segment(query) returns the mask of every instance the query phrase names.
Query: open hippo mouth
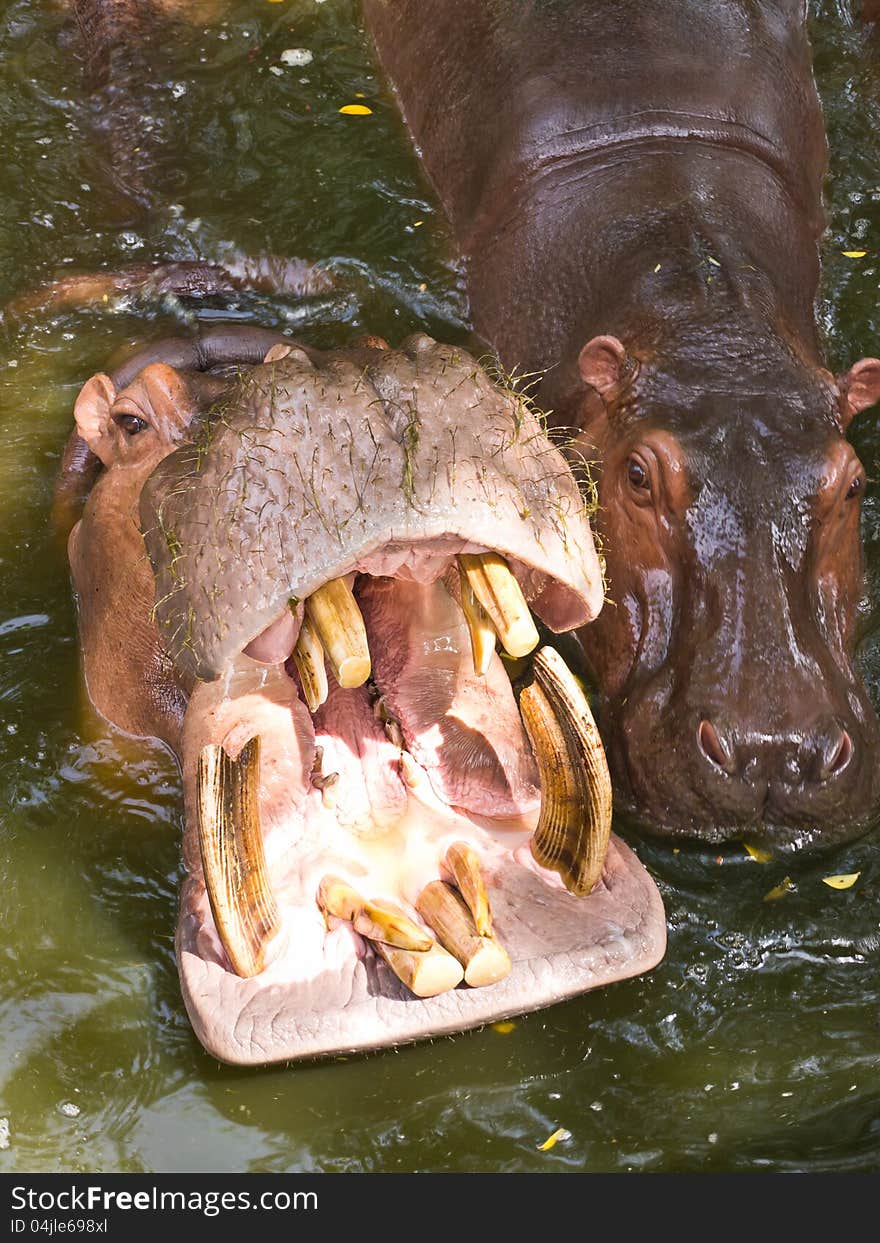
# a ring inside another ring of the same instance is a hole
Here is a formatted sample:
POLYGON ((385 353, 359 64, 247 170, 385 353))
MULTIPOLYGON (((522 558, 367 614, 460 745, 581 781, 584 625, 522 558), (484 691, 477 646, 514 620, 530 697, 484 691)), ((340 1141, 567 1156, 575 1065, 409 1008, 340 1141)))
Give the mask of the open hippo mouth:
MULTIPOLYGON (((179 744, 185 794, 184 881, 176 943, 183 993, 194 1028, 207 1049, 226 1062, 260 1063, 396 1044, 534 1009, 653 967, 666 947, 660 894, 634 855, 610 834, 611 790, 602 748, 581 687, 553 646, 540 641, 531 611, 554 632, 585 625, 602 606, 601 576, 579 487, 525 402, 497 388, 468 355, 419 336, 396 350, 320 353, 283 345, 230 386, 148 476, 140 496, 140 523, 156 582, 154 624, 189 693, 179 744)), ((123 392, 113 409, 135 414, 123 392)))

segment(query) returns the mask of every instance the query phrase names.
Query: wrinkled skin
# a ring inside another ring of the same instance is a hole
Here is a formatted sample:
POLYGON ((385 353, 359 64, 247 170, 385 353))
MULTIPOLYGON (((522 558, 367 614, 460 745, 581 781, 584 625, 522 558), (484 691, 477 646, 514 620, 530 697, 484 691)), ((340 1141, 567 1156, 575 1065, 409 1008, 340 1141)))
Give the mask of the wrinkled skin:
POLYGON ((647 829, 667 835, 762 840, 782 846, 830 845, 869 828, 878 804, 877 719, 852 662, 863 585, 858 513, 866 474, 845 437, 850 420, 880 397, 880 361, 867 358, 837 379, 822 364, 815 315, 826 147, 800 0, 747 4, 745 0, 534 4, 461 0, 366 0, 367 21, 425 163, 451 218, 467 262, 474 326, 509 368, 544 373, 535 396, 601 468, 599 523, 612 603, 581 638, 603 695, 602 721, 618 794, 647 829))
POLYGON ((152 346, 111 375, 94 376, 76 402, 77 439, 66 457, 61 496, 89 486, 88 501, 68 541, 88 693, 105 717, 132 735, 161 737, 180 759, 185 799, 184 882, 176 944, 182 989, 194 1028, 207 1049, 224 1061, 252 1064, 381 1046, 452 1031, 542 1006, 654 966, 665 948, 665 923, 658 891, 631 851, 613 837, 600 881, 587 897, 575 898, 533 861, 527 845, 542 801, 538 775, 506 672, 495 653, 484 678, 476 678, 466 628, 448 572, 458 552, 503 552, 536 614, 555 631, 584 625, 602 606, 601 576, 577 485, 525 406, 494 387, 469 356, 420 336, 392 352, 382 343, 326 354, 296 347, 270 333, 243 328, 152 346), (411 915, 425 884, 440 877, 449 844, 465 839, 478 851, 494 910, 495 930, 514 963, 506 979, 415 998, 350 923, 323 915, 315 900, 323 876, 339 874, 373 900, 394 901, 411 915), (233 760, 252 737, 260 738, 259 836, 280 918, 256 973, 245 979, 233 969, 209 902, 199 843, 199 762, 205 748, 219 744, 233 760), (332 683, 326 703, 309 712, 291 653, 303 618, 302 601, 332 578, 352 582, 370 641, 373 682, 347 691, 332 683), (260 364, 269 347, 283 343, 282 355, 260 364), (336 772, 331 798, 322 779, 336 772))

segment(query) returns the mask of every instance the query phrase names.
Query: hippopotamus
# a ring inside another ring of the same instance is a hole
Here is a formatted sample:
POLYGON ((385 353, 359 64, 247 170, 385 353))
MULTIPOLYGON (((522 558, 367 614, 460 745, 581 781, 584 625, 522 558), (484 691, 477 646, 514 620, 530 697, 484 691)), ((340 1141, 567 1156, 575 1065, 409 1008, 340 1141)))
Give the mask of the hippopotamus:
POLYGON ((839 843, 871 827, 880 795, 877 716, 852 662, 864 592, 858 517, 867 475, 846 437, 852 419, 880 397, 880 360, 867 357, 836 377, 823 361, 816 315, 826 142, 811 66, 803 0, 585 0, 524 3, 518 0, 365 0, 367 22, 429 176, 448 213, 465 261, 474 329, 509 370, 535 376, 534 396, 575 457, 595 462, 600 475, 597 525, 608 573, 608 605, 580 637, 600 693, 600 717, 619 805, 643 828, 666 837, 761 842, 786 850, 839 843))
POLYGON ((59 481, 66 503, 83 484, 89 495, 68 540, 87 691, 98 712, 130 735, 159 738, 179 757, 184 795, 183 882, 176 945, 182 992, 195 1031, 208 1051, 228 1063, 255 1064, 398 1044, 528 1011, 651 968, 665 952, 665 920, 658 890, 633 852, 610 832, 610 779, 584 691, 554 635, 591 624, 604 601, 601 571, 580 489, 526 397, 491 379, 468 353, 416 335, 394 350, 378 339, 323 353, 266 330, 237 327, 152 344, 112 372, 93 375, 76 398, 74 440, 59 481))
POLYGON ((59 36, 78 64, 82 93, 78 105, 95 137, 96 175, 113 190, 109 215, 117 228, 122 223, 153 229, 164 221, 167 245, 172 252, 185 249, 185 255, 129 264, 112 270, 72 271, 67 267, 0 305, 0 324, 26 323, 34 318, 88 308, 114 307, 121 298, 159 304, 170 296, 188 301, 264 292, 301 305, 304 298, 330 293, 336 285, 329 271, 304 259, 269 253, 246 254, 225 246, 223 258, 191 258, 190 243, 182 247, 173 227, 177 209, 170 208, 168 171, 180 163, 169 158, 185 141, 169 78, 169 49, 177 49, 188 30, 199 23, 219 19, 228 7, 228 0, 61 0, 60 8, 70 16, 59 36))

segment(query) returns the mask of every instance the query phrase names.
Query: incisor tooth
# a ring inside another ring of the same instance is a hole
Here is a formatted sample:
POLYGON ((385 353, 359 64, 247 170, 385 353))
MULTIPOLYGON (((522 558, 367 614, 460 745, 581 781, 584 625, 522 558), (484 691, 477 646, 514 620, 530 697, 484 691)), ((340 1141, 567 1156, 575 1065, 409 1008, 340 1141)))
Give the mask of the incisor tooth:
POLYGON ((414 995, 424 998, 435 996, 455 988, 463 979, 464 971, 460 963, 437 943, 432 941, 430 949, 424 952, 408 951, 377 942, 375 948, 398 978, 414 995))
POLYGON ((309 710, 313 713, 325 702, 328 696, 328 681, 326 671, 324 649, 312 622, 309 616, 304 616, 299 636, 295 645, 293 655, 309 710))
POLYGON ((464 901, 454 889, 438 879, 426 885, 417 899, 416 909, 425 921, 435 932, 439 941, 463 966, 465 982, 474 988, 497 982, 507 976, 512 968, 509 956, 498 941, 493 936, 481 936, 464 901))
POLYGON ((477 852, 465 842, 456 842, 449 846, 444 858, 444 862, 455 884, 461 893, 473 917, 477 932, 482 936, 492 936, 492 916, 488 893, 477 852))
POLYGON ((351 590, 343 579, 336 579, 316 590, 305 603, 305 615, 311 622, 326 653, 335 677, 340 687, 350 689, 362 685, 370 675, 371 665, 366 629, 360 610, 351 590))
POLYGON ((372 941, 379 942, 407 950, 424 952, 430 949, 433 941, 429 933, 400 911, 389 904, 372 903, 366 900, 348 883, 334 876, 325 876, 320 883, 318 894, 318 904, 328 913, 351 923, 355 930, 372 941))
MULTIPOLYGON (((496 553, 459 554, 459 563, 463 576, 494 627, 505 650, 513 657, 525 656, 537 646, 540 638, 520 587, 505 560, 496 553)), ((462 583, 463 609, 465 591, 462 583)))
POLYGON ((612 808, 612 788, 604 750, 585 695, 560 656, 553 647, 543 646, 533 660, 534 680, 519 691, 519 709, 536 757, 541 783, 541 807, 538 824, 531 840, 532 855, 541 866, 558 871, 569 891, 579 897, 590 893, 601 875, 610 835, 612 808))
POLYGON ((259 738, 252 738, 233 761, 220 745, 206 745, 199 754, 197 795, 199 842, 207 892, 217 930, 235 972, 241 977, 251 977, 263 970, 266 943, 278 930, 281 918, 269 883, 259 817, 259 738))
POLYGON ((474 670, 477 676, 484 676, 488 670, 495 647, 497 635, 494 627, 483 607, 477 599, 462 565, 459 565, 461 607, 467 624, 472 650, 474 670))

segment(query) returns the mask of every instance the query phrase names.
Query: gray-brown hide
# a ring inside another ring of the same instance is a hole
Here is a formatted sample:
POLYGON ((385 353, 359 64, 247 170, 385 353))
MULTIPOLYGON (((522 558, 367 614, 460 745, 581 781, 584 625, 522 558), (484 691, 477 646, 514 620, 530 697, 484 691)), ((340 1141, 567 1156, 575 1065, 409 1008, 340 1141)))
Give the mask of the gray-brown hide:
POLYGON ((485 546, 502 553, 514 566, 537 613, 557 632, 589 623, 602 606, 602 581, 577 484, 557 451, 552 451, 533 412, 523 398, 500 392, 466 352, 416 336, 395 353, 336 353, 316 361, 301 349, 250 374, 189 445, 166 458, 145 487, 140 511, 147 549, 157 573, 157 617, 165 646, 183 670, 206 681, 219 675, 230 658, 287 609, 289 599, 304 600, 325 581, 364 569, 377 554, 389 575, 405 564, 413 546, 428 544, 437 558, 485 546), (200 606, 207 589, 223 606, 208 612, 200 606))

